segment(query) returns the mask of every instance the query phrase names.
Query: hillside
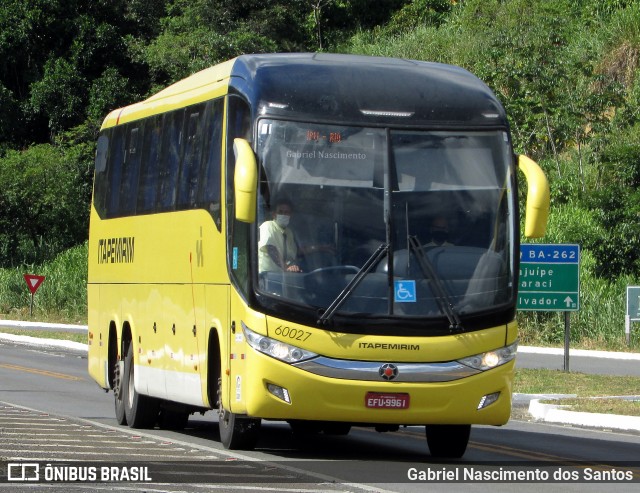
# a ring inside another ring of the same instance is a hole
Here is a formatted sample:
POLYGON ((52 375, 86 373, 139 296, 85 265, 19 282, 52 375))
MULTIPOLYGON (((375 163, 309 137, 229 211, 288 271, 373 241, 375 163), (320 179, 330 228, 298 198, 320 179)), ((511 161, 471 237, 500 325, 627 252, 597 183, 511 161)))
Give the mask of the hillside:
MULTIPOLYGON (((572 316, 573 339, 585 345, 622 346, 626 284, 640 283, 640 82, 637 77, 640 60, 640 2, 631 0, 390 0, 382 3, 363 0, 246 0, 117 0, 109 2, 7 0, 0 5, 0 250, 0 264, 5 285, 0 293, 0 310, 8 314, 24 305, 21 273, 26 267, 51 262, 69 249, 82 250, 86 239, 96 134, 102 118, 111 109, 141 99, 158 89, 195 71, 242 53, 284 51, 333 51, 437 61, 463 66, 483 79, 498 95, 508 111, 516 150, 537 159, 546 171, 552 187, 552 213, 546 242, 581 244, 581 311, 572 316)), ((558 314, 520 314, 524 342, 560 343, 563 324, 558 314)), ((85 306, 75 293, 67 303, 73 307, 72 320, 84 316, 85 306)), ((57 311, 67 302, 58 300, 48 311, 57 311)), ((84 269, 71 269, 80 277, 84 269)), ((83 278, 69 281, 81 285, 83 278)))

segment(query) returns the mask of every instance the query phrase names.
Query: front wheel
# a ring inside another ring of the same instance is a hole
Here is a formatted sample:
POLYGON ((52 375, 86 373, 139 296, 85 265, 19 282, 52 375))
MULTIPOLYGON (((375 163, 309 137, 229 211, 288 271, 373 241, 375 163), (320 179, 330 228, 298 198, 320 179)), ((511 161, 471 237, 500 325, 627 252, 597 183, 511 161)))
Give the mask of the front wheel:
POLYGON ((430 452, 433 457, 442 458, 461 458, 465 453, 468 443, 470 435, 471 425, 426 425, 426 437, 430 452))
POLYGON ((221 409, 219 412, 219 426, 221 442, 226 449, 237 450, 251 450, 255 448, 259 435, 261 420, 249 418, 221 409))

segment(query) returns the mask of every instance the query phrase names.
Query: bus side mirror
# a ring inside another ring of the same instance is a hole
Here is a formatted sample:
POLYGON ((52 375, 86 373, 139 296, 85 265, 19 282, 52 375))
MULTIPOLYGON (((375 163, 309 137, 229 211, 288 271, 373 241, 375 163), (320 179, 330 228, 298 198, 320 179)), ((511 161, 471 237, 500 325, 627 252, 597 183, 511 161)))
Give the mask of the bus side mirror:
POLYGON ((544 236, 546 229, 549 212, 550 200, 550 194, 548 181, 544 173, 537 163, 524 155, 518 155, 518 168, 523 172, 527 180, 528 188, 526 203, 525 224, 525 236, 529 238, 538 238, 544 236))
POLYGON ((235 206, 235 216, 237 220, 248 223, 254 222, 256 217, 257 191, 257 164, 255 155, 248 141, 240 138, 236 138, 233 145, 236 161, 235 165, 234 180, 235 206))

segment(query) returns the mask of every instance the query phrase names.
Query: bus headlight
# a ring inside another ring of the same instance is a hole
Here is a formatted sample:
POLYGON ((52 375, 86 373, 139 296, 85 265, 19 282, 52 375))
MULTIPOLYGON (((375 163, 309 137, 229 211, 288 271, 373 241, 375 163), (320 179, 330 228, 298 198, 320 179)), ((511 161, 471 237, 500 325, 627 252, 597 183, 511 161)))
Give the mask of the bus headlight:
POLYGON ((512 344, 504 347, 458 360, 461 363, 472 368, 484 371, 491 369, 504 364, 514 359, 517 351, 517 341, 512 344))
POLYGON ((317 354, 297 347, 256 333, 251 330, 242 322, 243 332, 249 345, 256 350, 262 353, 287 363, 295 363, 316 357, 317 354))

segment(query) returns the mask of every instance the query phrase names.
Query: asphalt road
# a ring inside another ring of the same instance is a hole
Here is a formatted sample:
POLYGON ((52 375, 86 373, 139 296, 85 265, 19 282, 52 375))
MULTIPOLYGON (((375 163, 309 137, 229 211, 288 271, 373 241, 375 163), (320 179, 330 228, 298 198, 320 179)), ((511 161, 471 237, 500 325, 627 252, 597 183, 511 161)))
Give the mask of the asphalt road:
MULTIPOLYGON (((571 350, 569 356, 569 371, 593 374, 627 376, 640 376, 640 354, 634 353, 618 353, 601 351, 571 350)), ((565 370, 565 351, 560 349, 527 347, 522 347, 518 349, 516 368, 565 370)), ((636 390, 640 394, 640 389, 636 390)))
MULTIPOLYGON (((120 462, 127 458, 139 464, 165 463, 164 471, 174 474, 172 481, 151 485, 117 484, 126 491, 284 491, 379 491, 412 492, 428 489, 451 491, 513 491, 514 484, 477 479, 464 482, 408 479, 410 470, 427 475, 471 474, 487 468, 493 474, 524 467, 528 470, 541 469, 557 475, 568 474, 568 480, 562 484, 562 491, 599 491, 613 487, 618 491, 636 491, 640 477, 640 462, 625 464, 621 461, 640 460, 640 435, 560 426, 529 422, 521 416, 502 428, 477 426, 473 428, 468 452, 463 459, 452 464, 435 463, 429 456, 422 428, 410 427, 398 433, 381 434, 365 428, 356 428, 347 437, 315 436, 300 441, 284 422, 264 422, 262 436, 255 451, 238 453, 227 451, 220 444, 215 413, 192 416, 187 429, 181 432, 162 430, 132 430, 116 425, 113 412, 113 395, 105 393, 86 375, 86 359, 82 351, 46 350, 0 341, 0 458, 64 460, 71 456, 87 461, 106 456, 120 462), (244 477, 247 483, 229 484, 224 468, 217 477, 209 474, 230 462, 242 467, 229 477, 244 477), (613 474, 614 469, 633 476, 632 480, 616 480, 601 484, 593 479, 593 472, 613 474), (43 429, 67 424, 62 439, 56 430, 42 443, 36 433, 38 420, 43 420, 43 429), (18 430, 19 419, 27 422, 18 430), (586 470, 592 471, 586 480, 586 470)), ((538 491, 541 485, 554 492, 556 483, 534 482, 517 482, 517 490, 538 491)), ((76 485, 59 491, 94 491, 114 487, 106 482, 92 485, 76 485)), ((0 488, 9 491, 29 491, 36 487, 0 483, 0 488)), ((46 492, 57 491, 55 484, 46 484, 46 492)))

